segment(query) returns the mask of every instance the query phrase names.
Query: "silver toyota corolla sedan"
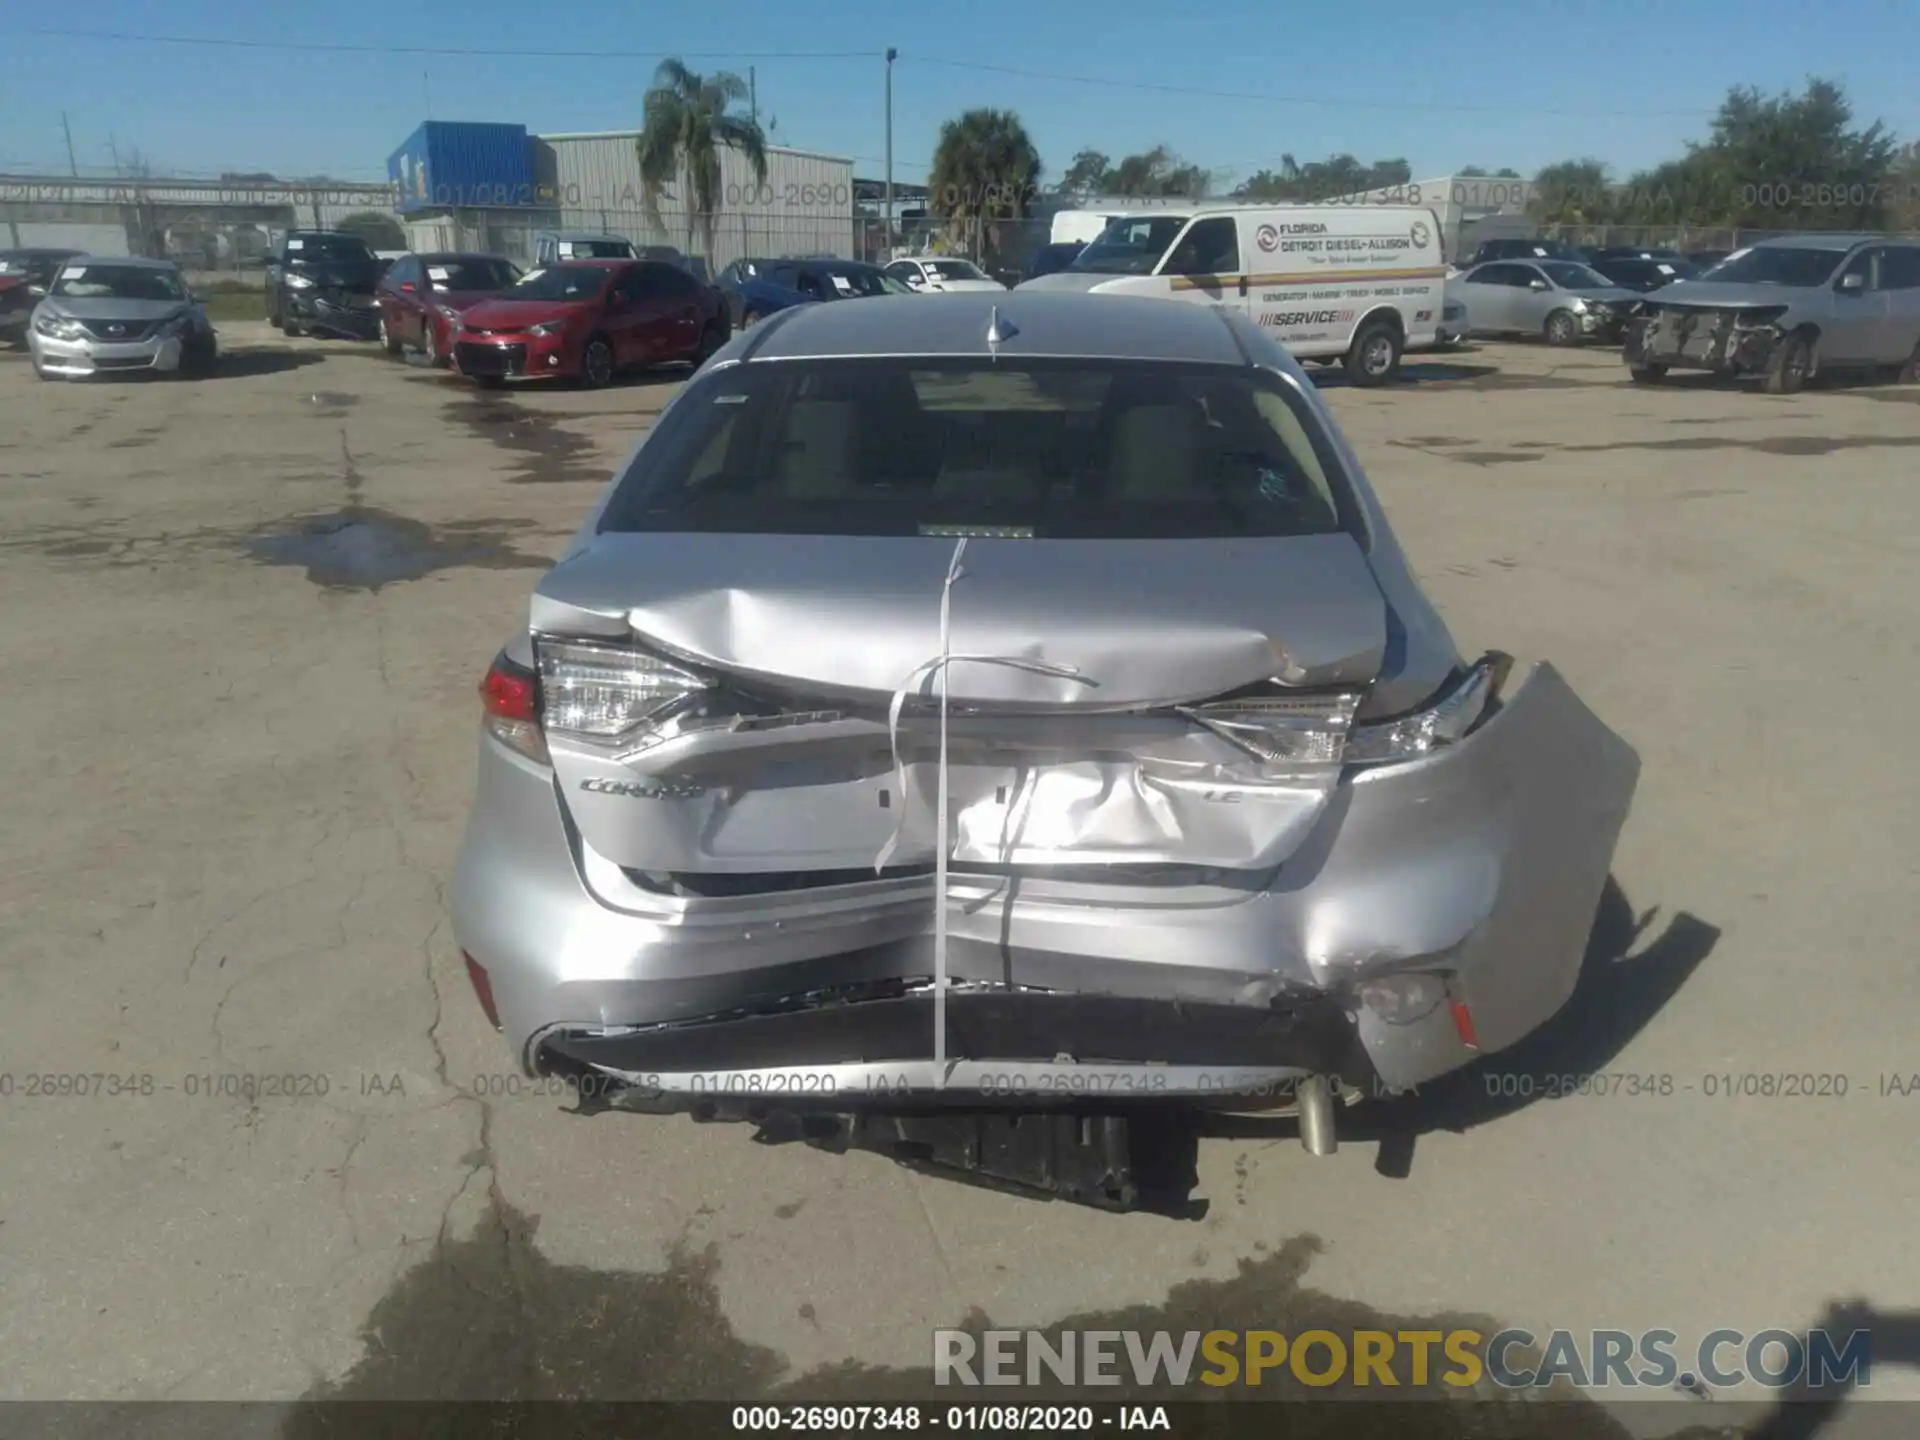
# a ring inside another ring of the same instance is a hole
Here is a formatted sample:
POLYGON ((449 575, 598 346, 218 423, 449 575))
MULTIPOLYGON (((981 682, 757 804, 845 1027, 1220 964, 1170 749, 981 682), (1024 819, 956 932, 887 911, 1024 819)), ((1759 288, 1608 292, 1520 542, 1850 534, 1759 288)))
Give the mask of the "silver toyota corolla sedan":
POLYGON ((213 365, 217 351, 216 335, 208 317, 192 296, 178 267, 170 261, 139 258, 79 256, 65 263, 55 275, 47 293, 34 310, 28 332, 34 370, 43 379, 123 371, 202 373, 213 365))
POLYGON ((1159 301, 1017 291, 795 308, 734 339, 683 389, 601 498, 483 681, 478 790, 452 893, 454 927, 480 1000, 528 1071, 590 1077, 653 1103, 742 1094, 803 1103, 977 1095, 1038 1103, 1159 1096, 1220 1103, 1285 1093, 1318 1117, 1334 1096, 1409 1087, 1513 1043, 1552 1015, 1572 991, 1639 764, 1549 665, 1463 658, 1419 589, 1357 460, 1298 364, 1243 317, 1159 301))

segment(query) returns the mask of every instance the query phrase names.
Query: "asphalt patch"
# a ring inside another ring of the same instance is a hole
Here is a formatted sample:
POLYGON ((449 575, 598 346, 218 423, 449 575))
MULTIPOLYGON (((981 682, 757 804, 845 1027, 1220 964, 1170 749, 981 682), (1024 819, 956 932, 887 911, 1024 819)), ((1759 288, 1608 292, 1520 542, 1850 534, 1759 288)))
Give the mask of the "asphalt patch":
POLYGON ((446 413, 502 450, 514 455, 520 468, 508 480, 518 484, 601 483, 608 478, 606 470, 592 459, 594 447, 592 440, 561 428, 560 421, 576 417, 530 410, 503 396, 479 396, 449 404, 446 413))
MULTIPOLYGON (((1443 1440, 1627 1440, 1629 1432, 1596 1403, 1569 1392, 1552 1404, 1525 1403, 1491 1388, 1463 1391, 1440 1383, 1449 1366, 1435 1362, 1425 1386, 1402 1385, 1391 1398, 1412 1404, 1385 1408, 1332 1400, 1282 1367, 1266 1373, 1259 1387, 1117 1385, 1072 1389, 1055 1381, 1010 1392, 936 1387, 931 1367, 888 1367, 848 1360, 796 1374, 776 1350, 741 1339, 722 1308, 717 1283, 724 1262, 717 1244, 677 1246, 657 1273, 616 1272, 554 1263, 532 1243, 539 1224, 494 1193, 483 1222, 465 1239, 442 1238, 376 1305, 362 1327, 363 1357, 345 1376, 310 1387, 304 1402, 720 1400, 740 1404, 1089 1400, 1152 1403, 1225 1399, 1292 1402, 1262 1412, 1264 1435, 1379 1440, 1415 1435, 1443 1440)), ((1061 1330, 1188 1331, 1270 1329, 1294 1336, 1308 1330, 1442 1331, 1466 1328, 1491 1336, 1500 1324, 1470 1314, 1400 1315, 1314 1290, 1303 1282, 1321 1242, 1300 1236, 1257 1248, 1227 1278, 1182 1281, 1159 1302, 1067 1316, 1042 1327, 1057 1344, 1061 1330)), ((296 1407, 281 1430, 285 1440, 340 1436, 337 1411, 296 1407)), ((584 1435, 584 1415, 533 1409, 515 1435, 584 1435)), ((977 1335, 995 1323, 976 1309, 953 1324, 977 1335)), ((357 1435, 383 1435, 376 1410, 361 1413, 357 1435)), ((1693 1440, 1736 1433, 1694 1425, 1684 1433, 1693 1440)), ((1698 1401, 1675 1401, 1677 1429, 1698 1401)))
POLYGON ((256 535, 243 542, 246 553, 267 565, 304 567, 307 579, 321 588, 376 591, 387 585, 417 579, 445 569, 546 569, 553 563, 549 557, 517 550, 506 534, 531 522, 467 521, 431 528, 426 523, 375 508, 351 505, 335 512, 302 518, 291 529, 256 535))
POLYGON ((1830 437, 1790 435, 1755 439, 1713 436, 1683 437, 1560 446, 1560 451, 1568 453, 1588 453, 1627 450, 1665 451, 1696 451, 1739 449, 1768 454, 1798 457, 1814 457, 1849 449, 1920 448, 1920 435, 1898 436, 1851 435, 1830 437))

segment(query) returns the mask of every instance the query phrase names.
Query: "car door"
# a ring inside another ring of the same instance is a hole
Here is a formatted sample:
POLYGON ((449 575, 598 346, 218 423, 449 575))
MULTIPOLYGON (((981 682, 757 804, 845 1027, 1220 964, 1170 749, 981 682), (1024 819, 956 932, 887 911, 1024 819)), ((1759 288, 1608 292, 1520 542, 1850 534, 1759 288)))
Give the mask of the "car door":
POLYGON ((661 347, 654 353, 661 360, 689 359, 697 355, 703 336, 705 317, 702 303, 703 287, 676 263, 650 262, 643 267, 643 285, 650 299, 641 302, 656 306, 659 317, 657 335, 649 338, 661 347))
POLYGON ((1823 328, 1819 348, 1821 363, 1843 366, 1876 363, 1888 358, 1879 353, 1886 344, 1887 318, 1886 293, 1877 287, 1881 246, 1868 246, 1855 253, 1832 281, 1833 301, 1832 320, 1823 328))
POLYGON ((1568 304, 1568 297, 1558 291, 1546 274, 1535 265, 1516 263, 1513 268, 1519 272, 1510 288, 1512 322, 1510 328, 1524 332, 1542 331, 1550 311, 1568 304))
POLYGON ((1498 332, 1513 328, 1511 302, 1514 291, 1510 282, 1510 274, 1518 268, 1507 262, 1494 262, 1475 267, 1460 284, 1471 328, 1478 332, 1498 332))
POLYGON ((423 339, 421 289, 424 283, 424 270, 418 258, 410 255, 396 262, 382 279, 376 292, 378 305, 386 320, 389 333, 405 343, 419 345, 423 339))
POLYGON ((1890 363, 1901 363, 1920 355, 1920 246, 1909 244, 1892 244, 1885 248, 1881 261, 1880 284, 1887 298, 1890 363))
POLYGON ((650 363, 655 351, 654 330, 658 323, 658 306, 650 305, 643 265, 636 264, 617 271, 609 285, 604 327, 613 349, 616 364, 622 366, 650 363))
POLYGON ((1170 278, 1171 297, 1243 314, 1250 313, 1246 268, 1236 216, 1206 216, 1192 220, 1177 237, 1154 274, 1170 278))

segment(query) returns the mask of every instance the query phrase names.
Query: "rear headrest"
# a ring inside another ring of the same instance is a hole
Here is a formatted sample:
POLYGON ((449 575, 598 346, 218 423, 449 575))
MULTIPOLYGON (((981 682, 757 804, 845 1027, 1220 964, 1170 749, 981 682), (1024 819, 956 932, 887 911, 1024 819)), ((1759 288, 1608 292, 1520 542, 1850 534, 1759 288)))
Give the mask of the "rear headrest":
POLYGON ((797 498, 847 495, 853 484, 855 417, 852 402, 832 400, 804 400, 791 405, 778 459, 779 484, 786 495, 797 498))
POLYGON ((1197 412, 1190 403, 1132 405, 1119 414, 1112 434, 1108 498, 1162 500, 1192 497, 1200 485, 1201 450, 1197 412))

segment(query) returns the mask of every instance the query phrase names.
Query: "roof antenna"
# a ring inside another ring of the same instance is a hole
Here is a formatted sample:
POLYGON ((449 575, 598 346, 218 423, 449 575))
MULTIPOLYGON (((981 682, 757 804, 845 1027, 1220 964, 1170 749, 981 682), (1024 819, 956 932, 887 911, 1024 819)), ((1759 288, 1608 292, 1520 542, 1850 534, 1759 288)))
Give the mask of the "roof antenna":
POLYGON ((991 308, 989 325, 986 336, 986 342, 994 359, 997 360, 999 346, 1006 340, 1019 333, 1017 327, 1010 321, 1003 321, 1000 316, 999 308, 997 304, 991 308))

